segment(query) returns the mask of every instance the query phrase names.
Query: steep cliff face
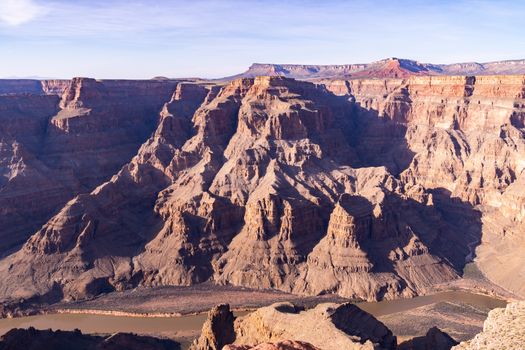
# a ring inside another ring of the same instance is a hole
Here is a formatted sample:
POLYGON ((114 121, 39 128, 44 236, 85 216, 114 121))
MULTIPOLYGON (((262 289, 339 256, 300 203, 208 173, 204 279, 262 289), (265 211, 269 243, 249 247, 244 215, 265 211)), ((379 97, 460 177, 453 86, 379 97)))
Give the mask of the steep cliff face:
MULTIPOLYGON (((396 176, 412 154, 405 147, 403 116, 389 119, 373 113, 344 97, 336 96, 321 86, 277 77, 261 77, 232 81, 219 91, 192 84, 179 84, 170 101, 162 108, 157 128, 131 161, 109 180, 88 193, 74 197, 27 241, 23 248, 0 263, 0 273, 9 282, 0 286, 2 298, 16 298, 43 295, 53 290, 68 300, 141 285, 152 286, 169 284, 186 285, 211 280, 217 282, 311 294, 333 292, 346 296, 373 300, 422 293, 434 283, 457 278, 468 254, 469 230, 479 230, 479 218, 468 204, 451 200, 446 193, 426 191, 423 186, 404 182, 396 176), (366 153, 362 142, 370 142, 370 153, 366 153)), ((78 129, 77 120, 98 110, 90 104, 105 90, 97 81, 83 80, 65 90, 58 118, 52 118, 57 131, 76 130, 79 135, 98 128, 78 129), (77 98, 87 91, 85 99, 77 98)), ((394 99, 385 109, 393 112, 410 110, 407 102, 394 99)))
MULTIPOLYGON (((525 76, 483 76, 479 77, 413 77, 409 79, 346 81, 325 81, 328 89, 339 95, 346 95, 368 110, 401 125, 407 131, 401 136, 413 157, 407 157, 396 150, 376 149, 377 158, 372 160, 373 164, 382 163, 390 166, 405 184, 421 185, 428 189, 444 189, 454 197, 477 206, 482 213, 482 233, 470 232, 474 247, 478 241, 482 243, 469 258, 477 256, 477 260, 484 273, 493 281, 521 295, 525 293, 523 279, 519 278, 524 263, 523 244, 523 172, 525 168, 524 150, 525 76)), ((360 134, 364 137, 361 143, 367 148, 359 153, 370 154, 369 150, 381 137, 376 131, 385 129, 376 123, 370 123, 360 134), (368 133, 367 128, 376 130, 368 133)), ((382 132, 385 136, 393 133, 382 132)))
POLYGON ((53 204, 49 209, 47 198, 51 203, 55 200, 51 194, 53 188, 61 188, 60 184, 53 179, 50 169, 36 156, 42 141, 49 118, 57 112, 58 97, 33 95, 23 96, 12 95, 8 96, 0 96, 0 228, 0 257, 8 249, 25 241, 34 231, 37 227, 28 216, 32 216, 36 222, 44 222, 48 218, 41 212, 48 212, 54 209, 53 204), (33 198, 47 199, 45 201, 34 202, 33 198))
POLYGON ((36 91, 28 90, 28 81, 22 81, 22 86, 12 87, 13 83, 0 82, 0 86, 4 85, 15 93, 0 97, 0 117, 2 121, 0 128, 1 145, 0 214, 0 256, 4 255, 6 251, 21 244, 54 214, 63 205, 78 193, 87 192, 106 180, 133 156, 140 145, 156 127, 159 110, 175 89, 176 82, 99 81, 83 78, 77 78, 70 81, 31 81, 36 91), (24 94, 19 93, 24 87, 24 94))
POLYGON ((69 195, 62 195, 64 190, 47 190, 56 211, 41 212, 45 219, 21 249, 0 261, 0 299, 28 298, 37 295, 76 299, 136 286, 187 285, 208 281, 307 294, 330 293, 371 300, 416 295, 428 291, 434 284, 459 277, 466 262, 478 255, 479 264, 489 277, 520 293, 523 285, 511 277, 521 264, 520 245, 511 244, 517 241, 523 213, 521 183, 523 176, 524 76, 493 77, 414 77, 403 79, 330 80, 321 85, 279 77, 261 77, 235 80, 222 87, 160 81, 137 82, 76 79, 66 87, 56 112, 44 119, 46 128, 37 158, 69 195), (498 274, 495 247, 506 247, 501 253, 514 256, 509 274, 498 274), (153 132, 129 163, 119 168, 148 133, 153 132), (479 250, 472 250, 482 240, 479 250))

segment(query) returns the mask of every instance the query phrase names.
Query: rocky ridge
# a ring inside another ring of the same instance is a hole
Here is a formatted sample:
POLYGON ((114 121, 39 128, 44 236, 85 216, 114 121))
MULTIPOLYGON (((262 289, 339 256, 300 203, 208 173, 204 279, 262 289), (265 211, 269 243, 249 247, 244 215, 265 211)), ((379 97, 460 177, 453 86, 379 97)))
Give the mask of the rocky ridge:
MULTIPOLYGON (((73 198, 14 254, 0 263, 0 274, 15 283, 7 283, 0 288, 0 295, 23 299, 55 290, 66 299, 78 299, 106 291, 123 289, 139 285, 188 285, 212 279, 216 282, 276 289, 298 293, 316 294, 330 292, 353 298, 376 299, 415 295, 439 281, 457 278, 468 251, 466 236, 454 234, 467 228, 477 217, 467 211, 462 220, 448 220, 444 215, 448 205, 462 209, 444 196, 427 192, 420 186, 406 186, 389 167, 370 164, 370 158, 360 153, 359 146, 368 136, 359 129, 382 120, 371 115, 365 120, 360 119, 369 112, 345 97, 338 97, 320 86, 281 78, 262 77, 234 81, 218 91, 192 84, 182 85, 161 111, 157 129, 132 160, 108 181, 89 193, 73 198), (452 250, 449 241, 457 242, 452 250)), ((63 107, 85 108, 96 93, 86 86, 86 101, 78 104, 76 97, 82 88, 66 90, 64 94, 71 97, 63 107)), ((381 121, 383 128, 398 134, 404 126, 394 121, 381 121)), ((371 147, 385 147, 381 139, 371 147)))
POLYGON ((191 350, 240 349, 322 349, 326 350, 339 349, 354 349, 358 350, 373 349, 396 349, 396 339, 386 327, 372 316, 352 304, 321 304, 310 310, 303 310, 290 303, 278 303, 267 307, 261 308, 244 317, 234 318, 229 309, 228 305, 222 305, 211 310, 206 321, 200 338, 193 343, 191 350))
MULTIPOLYGON (((460 277, 464 264, 476 255, 490 278, 490 253, 482 254, 486 241, 496 233, 483 231, 493 212, 504 212, 511 227, 520 227, 520 206, 504 202, 505 195, 521 198, 518 184, 523 168, 524 76, 495 77, 413 77, 405 79, 329 80, 316 84, 279 77, 261 77, 235 80, 222 87, 160 80, 144 82, 102 82, 86 79, 73 80, 61 97, 31 95, 31 98, 54 98, 49 114, 40 118, 54 136, 42 144, 53 152, 39 154, 38 160, 62 171, 55 175, 60 183, 79 182, 69 196, 58 195, 54 213, 41 214, 45 220, 34 232, 24 229, 26 235, 34 233, 19 250, 0 261, 0 299, 81 299, 109 291, 141 286, 188 285, 206 281, 308 294, 337 293, 345 297, 373 300, 425 293, 436 283, 460 277), (133 159, 120 168, 135 151, 117 149, 125 142, 136 146, 145 139, 133 159), (113 159, 111 166, 100 162, 113 159), (476 253, 473 249, 483 239, 476 253)), ((45 194, 26 193, 29 198, 46 198, 45 194)), ((516 269, 521 255, 516 254, 516 269)))
POLYGON ((290 78, 306 80, 325 79, 401 78, 406 78, 412 76, 431 76, 442 75, 449 76, 454 75, 459 76, 502 75, 525 74, 525 60, 513 60, 482 63, 470 62, 465 63, 443 64, 422 63, 414 60, 393 57, 369 63, 336 65, 310 65, 288 64, 267 64, 253 63, 246 72, 223 79, 252 78, 258 76, 282 76, 290 78))

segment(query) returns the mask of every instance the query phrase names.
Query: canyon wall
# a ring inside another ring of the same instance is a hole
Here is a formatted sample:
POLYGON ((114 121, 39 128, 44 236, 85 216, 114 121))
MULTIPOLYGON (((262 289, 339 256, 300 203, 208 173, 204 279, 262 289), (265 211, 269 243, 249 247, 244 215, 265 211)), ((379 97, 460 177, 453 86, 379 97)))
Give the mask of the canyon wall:
POLYGON ((28 156, 5 145, 4 181, 0 201, 14 184, 9 210, 21 214, 18 221, 10 221, 15 215, 6 213, 2 227, 4 251, 25 243, 0 261, 0 300, 16 300, 37 297, 41 300, 80 299, 104 292, 141 286, 186 285, 208 281, 260 288, 272 288, 300 294, 336 293, 346 297, 373 300, 426 293, 435 284, 460 277, 465 263, 476 258, 486 275, 516 293, 524 293, 520 277, 511 278, 522 262, 523 238, 519 231, 523 214, 523 143, 525 80, 524 76, 440 77, 393 79, 325 80, 312 83, 277 77, 261 77, 234 80, 223 86, 167 81, 97 81, 90 79, 75 79, 65 87, 58 83, 46 83, 48 95, 25 97, 28 101, 39 98, 49 102, 48 110, 39 107, 40 122, 35 122, 36 144, 27 143, 28 156), (509 274, 498 271, 501 256, 512 257, 509 274), (61 99, 51 94, 62 91, 61 99))
MULTIPOLYGON (((338 95, 343 95, 355 101, 364 108, 403 125, 406 129, 404 136, 408 149, 413 155, 411 161, 404 161, 398 150, 376 149, 372 153, 380 156, 374 163, 390 164, 405 184, 420 185, 428 189, 443 189, 453 197, 472 204, 482 215, 482 234, 472 232, 472 240, 481 243, 469 258, 475 258, 485 275, 498 284, 520 295, 525 295, 525 286, 522 273, 525 262, 524 209, 524 193, 525 145, 524 141, 525 111, 525 76, 480 76, 476 77, 413 77, 408 79, 325 81, 327 88, 338 95), (401 160, 403 167, 394 168, 401 160)), ((366 153, 374 139, 362 142, 366 153)), ((372 124, 375 133, 381 128, 376 124, 372 124)), ((371 135, 365 130, 362 135, 371 135)))
POLYGON ((0 92, 3 88, 14 93, 0 95, 0 118, 2 122, 0 128, 0 256, 21 244, 43 224, 63 205, 79 193, 88 192, 111 177, 123 165, 128 162, 155 128, 159 110, 175 90, 176 82, 110 81, 100 81, 84 78, 77 78, 70 81, 0 81, 0 92))

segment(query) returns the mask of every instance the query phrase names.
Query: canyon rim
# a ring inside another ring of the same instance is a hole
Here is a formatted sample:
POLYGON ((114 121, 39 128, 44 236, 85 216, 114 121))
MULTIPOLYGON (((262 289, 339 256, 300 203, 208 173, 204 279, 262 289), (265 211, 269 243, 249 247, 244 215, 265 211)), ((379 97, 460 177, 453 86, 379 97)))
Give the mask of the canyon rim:
POLYGON ((331 1, 321 4, 223 1, 182 2, 135 0, 100 3, 35 0, 0 0, 0 46, 7 51, 0 71, 0 139, 0 350, 65 349, 321 350, 354 349, 524 349, 525 268, 525 55, 513 48, 523 37, 517 28, 525 7, 505 0, 509 12, 489 1, 430 4, 406 0, 402 4, 331 1), (471 13, 474 32, 460 20, 471 13), (502 31, 490 31, 484 23, 492 23, 502 31), (394 50, 404 56, 387 58, 394 50), (482 36, 490 45, 479 45, 482 36))

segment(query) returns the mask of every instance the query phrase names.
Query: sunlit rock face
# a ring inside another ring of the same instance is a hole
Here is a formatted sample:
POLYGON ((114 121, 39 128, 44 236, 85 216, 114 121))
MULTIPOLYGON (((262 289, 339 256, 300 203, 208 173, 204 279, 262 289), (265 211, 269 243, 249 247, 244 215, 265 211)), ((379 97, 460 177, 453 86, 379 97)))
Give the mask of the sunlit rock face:
POLYGON ((311 309, 305 310, 290 303, 284 302, 261 308, 243 317, 234 317, 227 304, 216 306, 208 313, 208 317, 203 326, 200 337, 191 345, 190 350, 211 350, 215 349, 238 350, 315 350, 319 349, 330 350, 346 349, 357 350, 392 350, 396 348, 396 338, 386 326, 371 315, 351 303, 341 304, 327 303, 318 305, 311 309))
MULTIPOLYGON (((21 135, 14 140, 35 153, 12 146, 3 147, 2 168, 7 180, 14 172, 28 172, 20 185, 29 201, 15 200, 23 209, 1 206, 20 213, 33 207, 27 203, 50 203, 35 220, 17 233, 3 234, 24 245, 0 262, 0 299, 26 298, 37 295, 74 300, 134 286, 189 285, 206 281, 258 288, 272 288, 300 294, 335 293, 347 297, 371 300, 419 295, 438 283, 460 277, 465 262, 476 257, 487 276, 520 293, 524 284, 511 277, 512 270, 520 267, 520 228, 523 216, 521 182, 525 165, 523 136, 525 85, 523 76, 423 76, 389 79, 322 80, 315 83, 265 76, 233 80, 223 86, 167 81, 128 82, 75 79, 66 86, 48 84, 48 91, 62 91, 62 97, 42 94, 48 109, 34 126, 43 141, 37 145, 23 144, 21 135), (497 253, 512 256, 507 276, 498 266, 497 253), (18 169, 18 158, 30 165, 18 169), (41 180, 38 190, 27 185, 41 180)), ((12 181, 6 180, 3 188, 10 188, 12 181)))
MULTIPOLYGON (((337 95, 344 95, 356 100, 358 104, 387 118, 399 121, 406 129, 404 136, 408 148, 413 155, 405 169, 399 170, 399 177, 405 184, 420 185, 428 189, 444 189, 453 197, 476 206, 482 215, 482 233, 471 232, 473 242, 482 242, 470 257, 477 257, 478 264, 487 277, 496 283, 520 295, 525 295, 525 284, 520 276, 525 259, 523 252, 525 241, 523 221, 524 215, 523 173, 525 166, 524 122, 525 118, 525 77, 521 75, 508 76, 446 77, 413 77, 408 79, 372 80, 326 81, 326 86, 337 95)), ((390 155, 388 150, 377 150, 382 162, 386 164, 391 159, 401 159, 390 155)))
POLYGON ((475 336, 473 339, 459 344, 451 349, 458 350, 496 349, 518 349, 522 348, 525 341, 525 330, 523 326, 523 321, 525 317, 525 302, 515 302, 507 305, 506 308, 500 308, 490 311, 488 317, 484 323, 483 331, 475 336))

